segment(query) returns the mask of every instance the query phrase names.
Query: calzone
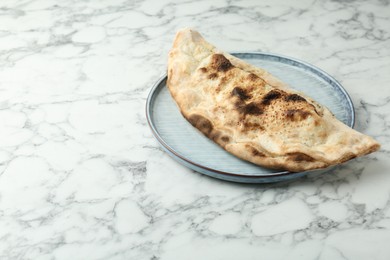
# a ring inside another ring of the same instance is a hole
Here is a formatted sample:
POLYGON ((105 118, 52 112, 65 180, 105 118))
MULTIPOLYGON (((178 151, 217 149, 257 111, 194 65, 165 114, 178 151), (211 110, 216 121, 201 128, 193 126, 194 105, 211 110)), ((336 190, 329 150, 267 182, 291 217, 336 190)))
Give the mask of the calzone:
POLYGON ((240 158, 264 167, 288 170, 294 172, 323 168, 344 162, 356 157, 364 155, 378 150, 380 146, 375 140, 350 128, 341 122, 325 107, 317 103, 309 97, 290 88, 284 83, 263 69, 255 67, 231 55, 220 51, 203 39, 199 33, 191 29, 182 29, 177 34, 172 48, 169 54, 167 85, 183 116, 195 127, 205 135, 227 151, 240 158))

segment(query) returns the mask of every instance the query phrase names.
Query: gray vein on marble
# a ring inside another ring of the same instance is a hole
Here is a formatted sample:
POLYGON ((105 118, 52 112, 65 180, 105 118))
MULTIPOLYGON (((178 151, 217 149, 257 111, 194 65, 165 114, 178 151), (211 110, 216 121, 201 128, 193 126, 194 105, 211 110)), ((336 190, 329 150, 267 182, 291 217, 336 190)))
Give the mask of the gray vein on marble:
POLYGON ((255 259, 259 256, 270 259, 389 259, 390 223, 390 137, 389 133, 390 89, 390 5, 389 1, 224 1, 127 1, 123 0, 79 1, 22 0, 0 2, 0 259, 255 259), (144 108, 146 97, 152 85, 166 71, 166 58, 176 30, 186 26, 195 27, 220 48, 229 51, 268 51, 298 58, 318 66, 339 80, 351 95, 356 108, 356 129, 376 138, 382 145, 382 151, 338 167, 328 174, 308 177, 294 182, 265 185, 247 185, 228 183, 206 177, 177 164, 158 146, 145 121, 144 108))

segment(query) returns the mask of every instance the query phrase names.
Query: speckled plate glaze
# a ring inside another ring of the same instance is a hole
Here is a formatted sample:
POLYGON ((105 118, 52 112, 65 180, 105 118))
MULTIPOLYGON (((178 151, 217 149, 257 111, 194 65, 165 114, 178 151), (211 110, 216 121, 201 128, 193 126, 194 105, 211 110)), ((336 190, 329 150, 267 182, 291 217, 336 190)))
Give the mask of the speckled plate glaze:
MULTIPOLYGON (((318 170, 294 173, 267 169, 242 160, 232 155, 204 136, 188 122, 181 114, 175 102, 172 98, 166 86, 166 74, 154 85, 148 97, 146 105, 146 113, 148 122, 154 135, 166 152, 174 159, 193 170, 212 177, 229 181, 245 183, 266 183, 284 181, 298 178, 313 173, 322 173, 330 168, 318 170)), ((304 93, 320 103, 328 107, 336 117, 347 125, 353 127, 354 123, 354 110, 352 101, 342 86, 333 78, 323 71, 305 62, 279 55, 267 53, 232 53, 236 56, 254 65, 265 69, 293 88, 304 93)))

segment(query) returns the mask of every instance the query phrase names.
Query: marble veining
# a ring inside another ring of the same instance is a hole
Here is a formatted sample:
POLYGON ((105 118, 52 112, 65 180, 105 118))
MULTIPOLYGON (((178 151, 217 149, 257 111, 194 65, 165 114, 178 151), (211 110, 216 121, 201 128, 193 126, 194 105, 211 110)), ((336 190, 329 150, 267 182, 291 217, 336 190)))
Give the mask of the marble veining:
POLYGON ((305 259, 390 259, 390 87, 390 4, 388 0, 324 1, 307 0, 297 1, 228 1, 160 1, 154 0, 136 1, 114 0, 84 1, 6 0, 0 2, 0 259, 305 259), (350 94, 356 109, 356 129, 373 136, 383 145, 380 151, 338 167, 330 173, 307 177, 294 182, 268 185, 247 185, 224 182, 198 174, 176 163, 158 145, 146 123, 144 105, 151 86, 166 70, 167 55, 176 30, 183 27, 193 27, 202 32, 207 39, 225 51, 267 51, 297 58, 312 63, 335 77, 350 94))

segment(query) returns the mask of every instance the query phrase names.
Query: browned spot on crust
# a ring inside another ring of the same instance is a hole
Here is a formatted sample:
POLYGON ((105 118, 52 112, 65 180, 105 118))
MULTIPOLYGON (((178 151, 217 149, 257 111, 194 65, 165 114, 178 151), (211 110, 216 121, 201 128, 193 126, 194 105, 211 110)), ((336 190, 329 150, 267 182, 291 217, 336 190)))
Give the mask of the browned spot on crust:
POLYGON ((212 141, 217 141, 221 134, 221 132, 219 131, 211 131, 209 135, 208 135, 210 139, 214 140, 212 141))
POLYGON ((221 71, 225 72, 233 68, 233 65, 231 63, 224 55, 220 54, 214 54, 212 57, 211 66, 217 70, 217 71, 221 71))
POLYGON ((243 130, 245 131, 256 130, 254 129, 264 130, 264 129, 260 124, 256 123, 248 122, 244 122, 243 126, 243 130))
POLYGON ((212 73, 208 75, 209 80, 210 79, 214 79, 218 77, 218 74, 216 73, 212 73))
POLYGON ((192 125, 198 129, 204 134, 208 136, 209 136, 213 129, 213 125, 212 125, 211 121, 204 117, 200 115, 196 114, 193 114, 189 116, 188 120, 192 125))
POLYGON ((281 97, 281 93, 280 92, 275 90, 273 90, 269 91, 266 95, 265 94, 262 100, 262 104, 264 105, 268 105, 272 102, 270 101, 277 99, 281 97))
POLYGON ((250 81, 254 81, 260 78, 256 75, 252 73, 251 72, 248 76, 248 78, 250 81))
POLYGON ((237 110, 241 113, 245 115, 249 114, 250 115, 259 115, 263 113, 263 111, 259 105, 254 102, 252 102, 248 104, 243 103, 239 102, 235 103, 237 110))
POLYGON ((247 114, 254 115, 258 115, 262 114, 263 111, 262 110, 256 103, 252 102, 250 103, 246 105, 245 105, 244 109, 244 113, 247 114))
POLYGON ((285 101, 290 102, 306 102, 306 99, 301 96, 297 94, 291 94, 285 97, 285 101))
POLYGON ((226 143, 230 141, 230 138, 227 136, 222 134, 222 132, 214 129, 212 122, 206 118, 200 115, 196 114, 193 114, 189 116, 188 120, 192 125, 198 129, 206 136, 215 142, 220 144, 223 148, 226 144, 226 143))
POLYGON ((224 76, 220 78, 220 80, 219 84, 224 85, 225 85, 225 84, 228 80, 228 78, 224 76))
POLYGON ((305 161, 309 162, 313 162, 315 159, 303 153, 295 152, 297 153, 289 153, 288 155, 293 161, 300 162, 305 161))
POLYGON ((221 138, 221 142, 222 141, 226 143, 230 141, 230 137, 226 136, 222 136, 221 138))
POLYGON ((266 155, 263 153, 259 151, 253 147, 249 145, 245 146, 248 148, 252 155, 253 156, 261 157, 265 157, 266 155))
POLYGON ((287 110, 285 114, 287 119, 288 119, 292 121, 300 121, 306 119, 310 114, 311 116, 310 112, 304 111, 305 110, 294 109, 290 109, 292 110, 287 110))
POLYGON ((206 73, 207 72, 207 68, 203 67, 199 69, 201 72, 206 73))
POLYGON ((239 87, 235 87, 232 91, 231 94, 232 96, 236 96, 240 98, 242 100, 246 100, 250 98, 251 96, 243 89, 239 87))

